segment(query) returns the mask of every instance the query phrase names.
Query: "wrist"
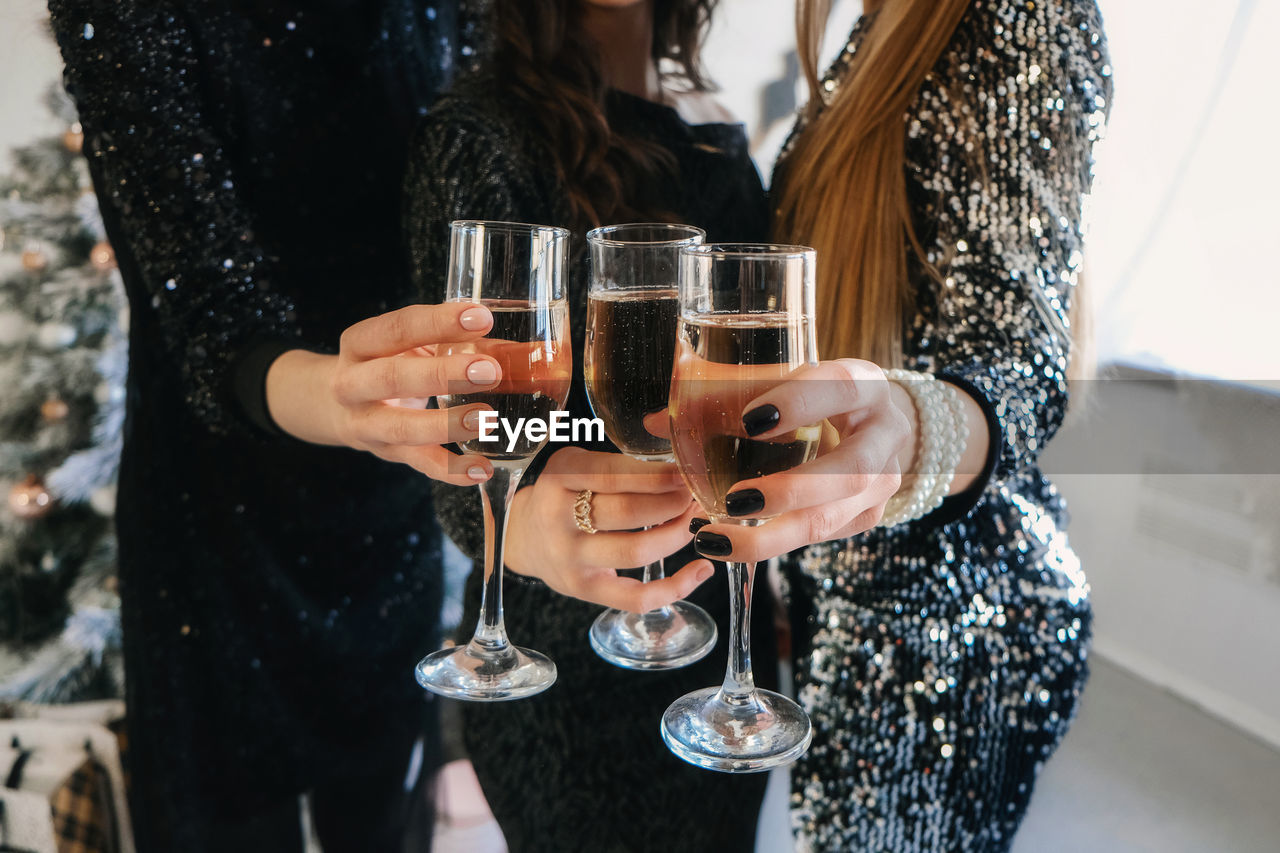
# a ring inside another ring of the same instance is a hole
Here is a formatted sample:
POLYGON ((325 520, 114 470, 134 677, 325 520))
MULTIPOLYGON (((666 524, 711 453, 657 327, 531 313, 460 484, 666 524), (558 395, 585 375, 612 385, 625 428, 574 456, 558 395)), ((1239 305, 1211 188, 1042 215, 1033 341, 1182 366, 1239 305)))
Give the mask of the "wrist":
POLYGON ((266 373, 266 397, 268 413, 281 430, 299 440, 322 445, 345 445, 338 428, 340 407, 334 394, 332 379, 339 357, 295 349, 284 352, 273 361, 266 373))
POLYGON ((520 534, 524 513, 528 507, 529 493, 533 487, 518 489, 512 497, 508 513, 508 525, 504 551, 504 566, 515 574, 530 578, 536 577, 533 569, 523 558, 524 554, 519 542, 524 540, 520 534))

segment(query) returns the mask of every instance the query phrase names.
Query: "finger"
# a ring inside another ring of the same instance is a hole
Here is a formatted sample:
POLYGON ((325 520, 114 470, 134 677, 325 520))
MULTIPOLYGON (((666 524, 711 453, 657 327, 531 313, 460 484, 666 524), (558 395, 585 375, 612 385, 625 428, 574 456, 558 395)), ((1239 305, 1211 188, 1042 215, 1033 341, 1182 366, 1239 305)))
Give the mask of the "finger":
POLYGON ((592 523, 598 530, 611 531, 629 531, 661 525, 683 515, 693 505, 693 497, 686 491, 672 491, 659 494, 630 494, 602 493, 592 494, 592 523))
POLYGON ((356 419, 354 429, 357 439, 364 443, 401 446, 436 445, 459 442, 475 438, 479 435, 479 413, 489 408, 482 405, 435 410, 421 410, 381 404, 368 406, 356 419))
POLYGON ((869 362, 852 359, 838 359, 799 369, 782 382, 752 400, 744 409, 742 421, 748 435, 759 438, 776 436, 800 428, 818 424, 829 418, 858 421, 856 414, 888 399, 888 381, 879 367, 869 362))
POLYGON ((578 592, 578 597, 609 607, 639 613, 647 612, 669 605, 690 595, 696 588, 714 575, 714 567, 708 560, 699 559, 690 563, 671 576, 646 583, 634 578, 622 577, 610 572, 597 572, 586 580, 578 592))
POLYGON ((342 368, 335 381, 335 392, 340 403, 347 405, 394 399, 424 398, 495 388, 502 376, 501 366, 494 358, 475 354, 462 354, 446 356, 425 356, 413 354, 403 354, 399 356, 360 361, 342 368))
POLYGON ((788 513, 755 527, 726 523, 706 525, 699 530, 694 540, 694 547, 700 555, 712 559, 739 562, 759 562, 819 542, 848 537, 868 529, 871 525, 858 529, 856 524, 870 509, 883 507, 883 500, 873 504, 871 497, 863 495, 788 513))
POLYGON ((598 493, 659 493, 686 489, 675 465, 671 463, 639 460, 621 454, 586 450, 574 447, 560 449, 549 459, 543 477, 551 476, 563 488, 574 491, 591 490, 598 493))
POLYGON ((428 346, 440 342, 473 340, 484 336, 492 328, 493 320, 491 312, 484 305, 468 302, 450 302, 437 305, 413 305, 361 321, 346 329, 341 337, 341 353, 357 359, 369 359, 396 355, 421 346, 428 346))
POLYGON ((590 567, 609 570, 639 568, 676 552, 693 538, 688 529, 689 522, 698 510, 692 505, 686 512, 666 523, 643 531, 615 532, 600 531, 594 534, 580 534, 578 555, 581 561, 590 567))
POLYGON ((652 435, 660 438, 671 439, 670 420, 669 413, 665 409, 659 412, 654 412, 642 417, 642 424, 645 430, 652 435))
POLYGON ((375 451, 380 457, 407 465, 435 480, 457 486, 473 486, 488 480, 493 474, 492 464, 486 459, 477 455, 454 455, 438 445, 419 446, 388 446, 375 451))
POLYGON ((726 496, 726 511, 733 517, 769 517, 804 508, 817 506, 870 492, 887 497, 897 491, 902 481, 898 474, 897 455, 903 440, 902 432, 891 418, 877 416, 863 424, 829 453, 790 470, 737 483, 726 496))

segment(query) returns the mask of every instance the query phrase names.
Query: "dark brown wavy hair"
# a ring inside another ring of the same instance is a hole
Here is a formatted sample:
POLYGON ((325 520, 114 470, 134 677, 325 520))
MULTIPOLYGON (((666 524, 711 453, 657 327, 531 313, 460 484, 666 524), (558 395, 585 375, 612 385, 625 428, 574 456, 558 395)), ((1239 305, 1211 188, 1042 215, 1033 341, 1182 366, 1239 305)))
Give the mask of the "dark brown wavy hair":
MULTIPOLYGON (((604 109, 607 89, 602 76, 597 46, 581 26, 583 0, 492 0, 490 11, 494 37, 491 65, 500 83, 535 124, 551 155, 559 182, 566 189, 575 231, 624 220, 661 220, 670 218, 658 198, 657 189, 672 177, 676 166, 669 152, 652 142, 626 136, 610 126, 604 109)), ((653 56, 668 83, 672 81, 688 90, 707 91, 710 87, 700 63, 700 49, 716 0, 654 0, 653 56)))

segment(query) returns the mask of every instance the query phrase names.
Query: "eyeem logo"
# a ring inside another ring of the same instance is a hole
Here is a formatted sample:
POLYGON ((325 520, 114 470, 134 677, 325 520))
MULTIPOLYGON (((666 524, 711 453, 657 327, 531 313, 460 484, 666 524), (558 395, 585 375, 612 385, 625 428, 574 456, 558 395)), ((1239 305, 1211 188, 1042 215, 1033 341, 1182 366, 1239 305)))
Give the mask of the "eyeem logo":
POLYGON ((483 442, 501 442, 504 434, 507 441, 506 452, 513 453, 522 436, 529 445, 537 445, 546 440, 553 442, 605 441, 604 422, 598 418, 571 418, 569 412, 562 410, 552 410, 549 420, 535 417, 518 419, 513 423, 492 410, 479 412, 479 430, 478 441, 483 442))

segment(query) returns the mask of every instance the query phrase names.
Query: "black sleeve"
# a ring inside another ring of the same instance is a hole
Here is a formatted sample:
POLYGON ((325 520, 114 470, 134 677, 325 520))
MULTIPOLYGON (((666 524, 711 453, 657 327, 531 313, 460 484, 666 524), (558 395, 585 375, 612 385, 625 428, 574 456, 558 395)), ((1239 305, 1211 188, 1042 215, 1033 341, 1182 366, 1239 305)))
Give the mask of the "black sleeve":
POLYGON ((1059 3, 1028 3, 988 0, 974 3, 960 23, 951 48, 926 83, 925 103, 944 105, 942 110, 918 111, 908 119, 908 173, 920 196, 941 199, 938 221, 926 225, 936 236, 937 256, 926 259, 944 269, 944 279, 926 298, 934 307, 921 336, 928 344, 916 369, 931 370, 976 398, 987 417, 992 450, 976 487, 951 498, 928 521, 953 520, 973 509, 990 480, 999 481, 1034 462, 1063 421, 1068 399, 1067 366, 1072 334, 1068 315, 1083 255, 1083 204, 1092 185, 1093 144, 1101 136, 1111 93, 1110 70, 1094 0, 1059 3), (982 204, 961 203, 980 189, 982 204))
POLYGON ((151 299, 132 299, 133 310, 153 311, 163 344, 181 370, 189 406, 212 431, 263 435, 273 429, 261 395, 268 362, 261 354, 301 345, 301 335, 290 300, 272 290, 273 265, 254 237, 254 216, 243 200, 216 121, 219 106, 209 101, 187 4, 165 0, 50 0, 51 22, 65 62, 65 84, 76 103, 85 135, 85 149, 109 237, 123 268, 151 299))

